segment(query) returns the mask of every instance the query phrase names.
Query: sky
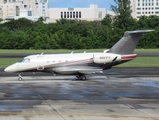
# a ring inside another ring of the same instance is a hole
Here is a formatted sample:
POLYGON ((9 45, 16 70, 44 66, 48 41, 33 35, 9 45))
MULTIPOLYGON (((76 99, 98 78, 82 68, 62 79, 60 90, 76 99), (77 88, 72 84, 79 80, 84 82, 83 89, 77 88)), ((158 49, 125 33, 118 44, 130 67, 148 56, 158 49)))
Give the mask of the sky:
POLYGON ((87 8, 91 5, 89 4, 98 4, 99 9, 100 8, 104 8, 108 11, 112 10, 110 8, 111 3, 112 4, 116 4, 114 2, 114 0, 49 0, 49 7, 53 7, 52 6, 55 8, 66 8, 70 7, 79 8, 87 8))

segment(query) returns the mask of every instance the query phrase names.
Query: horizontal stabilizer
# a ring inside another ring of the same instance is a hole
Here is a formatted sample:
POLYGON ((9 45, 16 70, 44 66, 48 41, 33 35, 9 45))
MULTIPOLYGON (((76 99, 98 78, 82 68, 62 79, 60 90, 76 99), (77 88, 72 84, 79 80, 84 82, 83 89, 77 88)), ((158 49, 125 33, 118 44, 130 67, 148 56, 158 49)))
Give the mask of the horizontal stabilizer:
POLYGON ((135 31, 127 31, 124 33, 131 35, 129 36, 135 35, 142 34, 154 31, 155 30, 137 30, 135 31))

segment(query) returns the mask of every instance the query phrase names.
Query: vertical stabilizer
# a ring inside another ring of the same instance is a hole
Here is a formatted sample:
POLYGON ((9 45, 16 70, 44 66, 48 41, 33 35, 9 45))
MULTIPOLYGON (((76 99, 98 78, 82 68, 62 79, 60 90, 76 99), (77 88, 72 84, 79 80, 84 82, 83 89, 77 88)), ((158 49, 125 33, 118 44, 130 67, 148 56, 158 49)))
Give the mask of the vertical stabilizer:
POLYGON ((138 30, 136 31, 127 31, 125 32, 123 37, 108 51, 108 53, 123 54, 131 54, 133 53, 135 48, 136 48, 136 46, 138 43, 140 37, 145 33, 153 31, 154 30, 138 30))

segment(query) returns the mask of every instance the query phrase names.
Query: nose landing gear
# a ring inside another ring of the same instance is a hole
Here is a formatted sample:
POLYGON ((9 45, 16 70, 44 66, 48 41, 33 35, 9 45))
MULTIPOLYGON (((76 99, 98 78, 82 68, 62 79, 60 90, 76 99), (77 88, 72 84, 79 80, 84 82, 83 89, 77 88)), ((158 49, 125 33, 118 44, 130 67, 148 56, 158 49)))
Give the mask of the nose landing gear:
POLYGON ((21 81, 23 80, 21 74, 19 74, 19 76, 18 80, 21 81))

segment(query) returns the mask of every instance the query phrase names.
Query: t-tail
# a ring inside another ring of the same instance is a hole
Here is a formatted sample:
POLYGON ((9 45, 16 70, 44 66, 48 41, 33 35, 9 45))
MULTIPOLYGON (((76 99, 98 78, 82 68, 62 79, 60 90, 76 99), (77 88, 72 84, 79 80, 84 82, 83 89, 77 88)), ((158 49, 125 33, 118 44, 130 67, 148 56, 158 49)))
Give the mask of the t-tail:
POLYGON ((112 53, 124 55, 129 54, 133 54, 134 50, 136 47, 138 43, 140 37, 144 35, 144 33, 150 32, 154 30, 138 30, 136 31, 127 31, 125 32, 123 37, 111 48, 110 49, 107 53, 112 53))

